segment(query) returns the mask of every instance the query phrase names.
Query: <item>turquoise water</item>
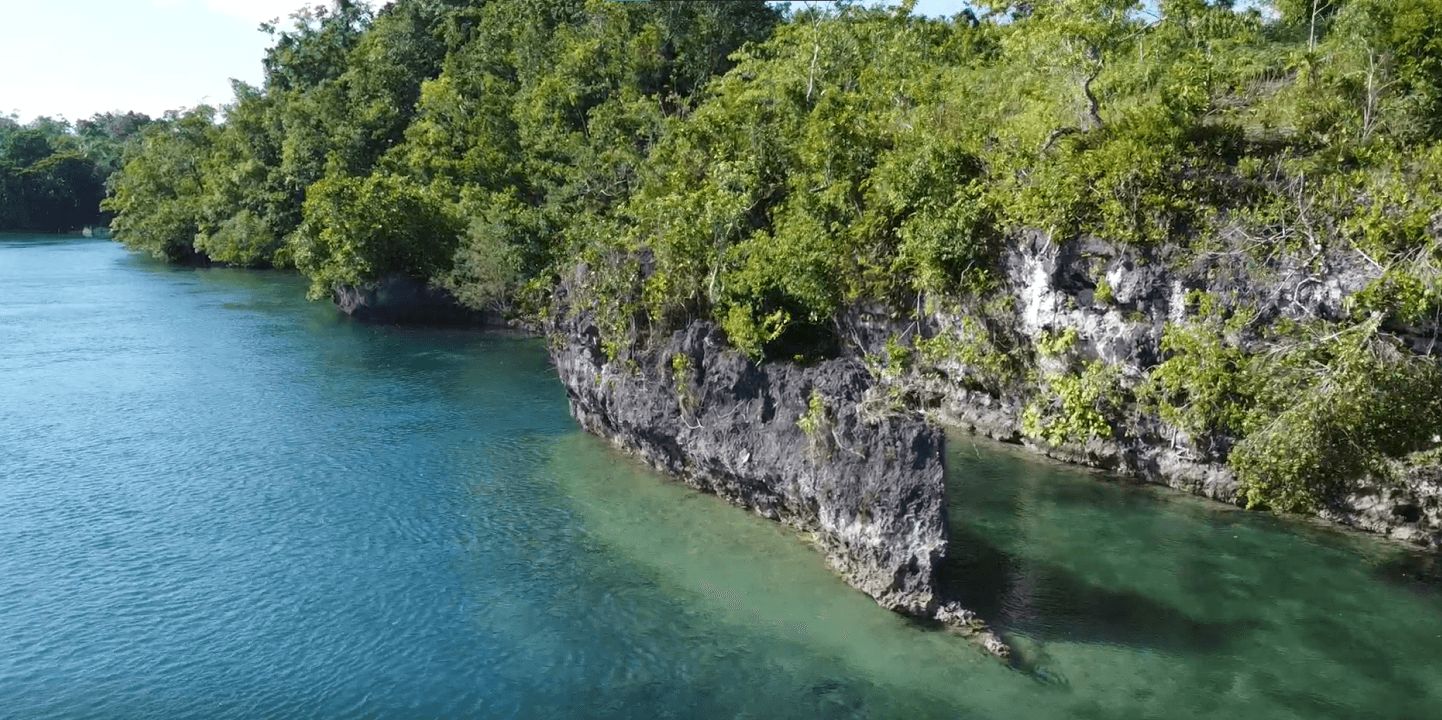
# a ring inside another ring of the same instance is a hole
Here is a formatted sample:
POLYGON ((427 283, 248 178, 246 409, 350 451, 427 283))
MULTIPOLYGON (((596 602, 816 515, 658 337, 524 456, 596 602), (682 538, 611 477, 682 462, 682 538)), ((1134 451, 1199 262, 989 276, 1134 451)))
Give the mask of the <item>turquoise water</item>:
POLYGON ((1110 482, 953 437, 950 453, 955 541, 947 581, 977 609, 997 620, 1020 650, 1019 668, 1006 668, 958 638, 896 617, 836 580, 800 536, 662 478, 575 428, 539 341, 471 332, 363 326, 303 298, 304 281, 279 273, 168 268, 101 241, 0 236, 0 718, 1326 718, 1442 718, 1442 585, 1436 565, 1387 545, 1110 482))

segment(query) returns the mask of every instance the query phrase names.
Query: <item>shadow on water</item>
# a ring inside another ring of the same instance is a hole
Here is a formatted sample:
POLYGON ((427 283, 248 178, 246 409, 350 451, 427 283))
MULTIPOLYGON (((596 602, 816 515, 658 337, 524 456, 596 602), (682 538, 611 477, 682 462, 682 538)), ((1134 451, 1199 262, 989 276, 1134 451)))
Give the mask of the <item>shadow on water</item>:
MULTIPOLYGON (((983 536, 967 528, 953 524, 948 554, 939 571, 939 582, 946 596, 956 599, 1009 635, 1020 634, 1040 644, 1058 641, 1115 645, 1179 655, 1223 653, 1241 631, 1247 629, 1245 623, 1202 622, 1174 607, 1134 592, 1103 587, 1053 563, 1016 556, 995 546, 983 536)), ((1028 648, 1024 642, 1019 649, 1023 657, 1020 667, 1026 669, 1028 648)))
POLYGON ((1442 554, 1430 554, 1418 551, 1408 551, 1397 553, 1374 563, 1373 568, 1374 574, 1383 581, 1427 596, 1442 596, 1442 554))

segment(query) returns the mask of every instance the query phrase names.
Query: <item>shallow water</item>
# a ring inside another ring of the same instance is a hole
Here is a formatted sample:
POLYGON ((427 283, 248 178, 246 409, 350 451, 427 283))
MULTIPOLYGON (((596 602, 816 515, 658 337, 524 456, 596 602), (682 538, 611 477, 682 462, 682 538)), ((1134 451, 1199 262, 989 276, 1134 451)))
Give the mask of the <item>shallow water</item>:
POLYGON ((896 617, 838 581, 797 534, 664 479, 576 428, 539 341, 471 332, 362 326, 303 298, 304 281, 289 274, 167 268, 103 241, 0 237, 0 718, 1442 718, 1442 595, 1436 566, 1388 545, 1095 478, 953 437, 950 454, 955 540, 947 580, 1021 649, 1019 668, 1006 668, 958 638, 896 617))
POLYGON ((1442 596, 1433 563, 1382 542, 1233 509, 1159 488, 1104 482, 1069 469, 997 451, 986 452, 955 436, 950 447, 954 543, 946 575, 971 607, 1008 629, 1028 669, 1076 696, 1076 717, 1442 718, 1442 596))

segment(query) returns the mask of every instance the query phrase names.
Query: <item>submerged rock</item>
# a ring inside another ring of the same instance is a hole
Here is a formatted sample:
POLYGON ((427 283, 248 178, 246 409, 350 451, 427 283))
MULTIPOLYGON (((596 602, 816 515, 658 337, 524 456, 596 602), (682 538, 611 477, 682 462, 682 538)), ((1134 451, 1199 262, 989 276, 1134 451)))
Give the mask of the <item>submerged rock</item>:
POLYGON ((334 293, 334 302, 341 311, 359 320, 387 323, 429 325, 496 325, 503 324, 499 316, 470 309, 461 305, 448 290, 401 275, 387 275, 368 288, 346 287, 338 288, 334 293))
POLYGON ((938 607, 932 617, 947 626, 957 629, 970 636, 987 651, 1003 659, 1011 658, 1012 652, 1011 647, 989 628, 983 620, 973 612, 964 608, 954 602, 945 602, 938 607))

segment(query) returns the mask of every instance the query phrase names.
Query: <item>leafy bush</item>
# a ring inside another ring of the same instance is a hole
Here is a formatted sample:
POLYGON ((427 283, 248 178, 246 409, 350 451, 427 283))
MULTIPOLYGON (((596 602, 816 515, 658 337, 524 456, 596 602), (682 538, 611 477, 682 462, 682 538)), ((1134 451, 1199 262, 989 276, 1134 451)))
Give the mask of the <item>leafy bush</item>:
POLYGON ((1162 347, 1170 356, 1154 369, 1142 395, 1157 406, 1163 419, 1185 430, 1202 450, 1219 439, 1223 448, 1235 441, 1226 460, 1237 473, 1247 504, 1289 511, 1316 510, 1337 497, 1351 482, 1367 474, 1385 472, 1386 461, 1429 446, 1442 417, 1442 371, 1433 359, 1417 357, 1377 332, 1381 314, 1350 326, 1319 325, 1273 328, 1272 349, 1252 355, 1241 349, 1240 338, 1253 317, 1240 314, 1224 320, 1220 313, 1207 313, 1194 325, 1167 328, 1162 347))
POLYGON ((1121 391, 1118 383, 1119 368, 1099 361, 1085 364, 1080 374, 1049 374, 1044 377, 1043 389, 1023 411, 1021 431, 1024 436, 1043 440, 1049 444, 1084 443, 1091 438, 1111 438, 1114 433, 1109 418, 1115 418, 1121 405, 1121 391))
POLYGON ((1293 511, 1318 509, 1334 499, 1352 481, 1370 472, 1385 473, 1387 460, 1430 447, 1437 427, 1442 424, 1442 372, 1434 359, 1416 357, 1377 333, 1378 317, 1310 339, 1286 352, 1257 356, 1247 370, 1258 402, 1245 421, 1246 434, 1228 459, 1240 479, 1249 505, 1293 511))
POLYGON ((807 411, 799 416, 796 423, 807 439, 809 454, 815 459, 821 460, 829 458, 833 449, 833 439, 831 435, 833 424, 831 413, 825 398, 818 389, 813 389, 808 399, 807 411))
POLYGON ((1248 412, 1254 401, 1248 371, 1249 356, 1239 347, 1240 335, 1255 318, 1247 313, 1227 315, 1214 298, 1193 291, 1191 304, 1199 304, 1198 316, 1191 324, 1168 324, 1163 333, 1161 350, 1168 357, 1151 370, 1148 381, 1139 393, 1143 401, 1156 408, 1163 419, 1186 432, 1198 448, 1206 451, 1214 439, 1236 437, 1242 432, 1248 412))
POLYGON ((196 257, 195 238, 205 217, 203 210, 205 191, 201 161, 210 150, 215 134, 213 108, 202 107, 145 128, 139 147, 128 154, 124 167, 113 179, 111 193, 102 206, 119 214, 112 225, 116 239, 132 249, 145 251, 158 258, 176 262, 189 261, 196 257))
POLYGON ((963 316, 956 331, 941 332, 931 338, 922 338, 915 341, 916 353, 924 363, 935 367, 944 363, 960 364, 967 374, 960 380, 974 387, 999 394, 1022 378, 1026 364, 1026 359, 987 323, 970 316, 963 316))
POLYGON ((312 279, 311 297, 327 297, 336 289, 345 286, 363 287, 393 273, 419 279, 433 278, 450 269, 461 226, 445 203, 405 179, 386 175, 374 175, 363 179, 331 175, 312 186, 304 206, 304 221, 293 239, 295 265, 312 279))
POLYGON ((249 210, 243 210, 221 223, 213 233, 200 232, 196 235, 194 246, 196 250, 203 253, 213 260, 244 266, 267 265, 273 264, 284 265, 284 255, 277 256, 282 242, 273 235, 268 225, 259 217, 249 210))

